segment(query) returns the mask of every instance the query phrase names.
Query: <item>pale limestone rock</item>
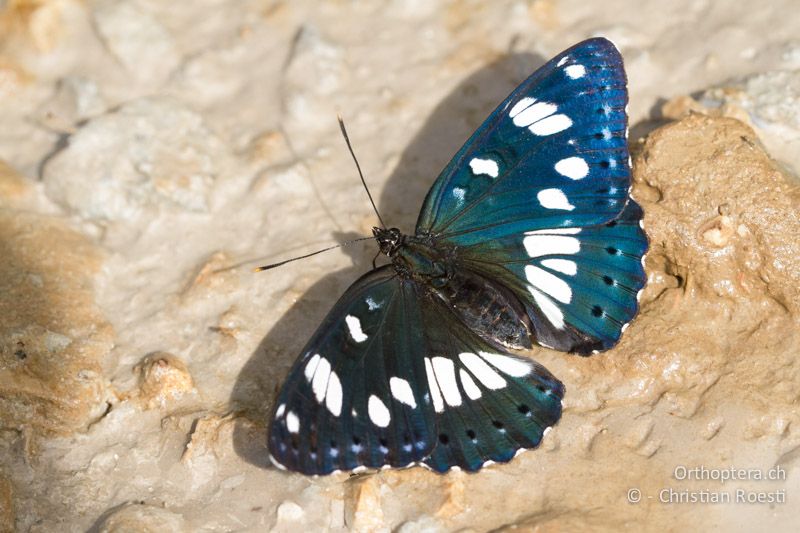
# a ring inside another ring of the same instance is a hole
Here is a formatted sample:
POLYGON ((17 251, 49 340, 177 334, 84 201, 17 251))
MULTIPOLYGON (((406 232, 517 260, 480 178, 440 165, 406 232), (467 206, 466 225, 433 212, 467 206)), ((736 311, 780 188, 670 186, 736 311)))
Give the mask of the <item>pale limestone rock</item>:
POLYGON ((148 504, 130 503, 112 511, 97 527, 97 531, 101 533, 157 533, 165 531, 179 533, 191 531, 184 517, 180 514, 167 509, 148 504))
POLYGON ((181 399, 185 396, 196 392, 191 374, 183 361, 174 355, 162 352, 149 355, 138 365, 134 369, 139 375, 138 401, 147 409, 162 408, 181 399))
POLYGON ((346 523, 352 531, 361 532, 387 532, 391 529, 386 523, 382 508, 381 489, 382 485, 381 480, 378 476, 369 476, 354 485, 352 489, 352 498, 346 502, 346 523))
POLYGON ((51 198, 87 218, 114 220, 130 220, 162 210, 177 212, 183 211, 202 212, 208 211, 215 181, 230 169, 230 156, 225 146, 204 124, 201 116, 170 99, 153 97, 133 101, 112 112, 92 119, 70 137, 67 147, 48 162, 44 170, 44 180, 47 192, 51 198))
POLYGON ((92 12, 96 27, 106 47, 131 74, 136 79, 157 86, 163 83, 179 64, 181 57, 168 31, 164 28, 153 14, 149 13, 132 2, 104 1, 92 12))

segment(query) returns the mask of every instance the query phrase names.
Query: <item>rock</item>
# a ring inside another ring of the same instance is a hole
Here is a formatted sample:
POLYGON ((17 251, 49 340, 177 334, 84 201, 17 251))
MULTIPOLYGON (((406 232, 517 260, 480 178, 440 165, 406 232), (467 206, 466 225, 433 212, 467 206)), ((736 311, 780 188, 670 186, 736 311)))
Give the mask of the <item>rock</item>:
POLYGON ((15 530, 14 490, 10 480, 4 477, 0 473, 0 531, 5 532, 10 532, 15 530))
POLYGON ((19 174, 6 163, 0 159, 0 208, 5 207, 20 207, 21 202, 32 194, 33 183, 19 174))
POLYGON ((122 506, 104 517, 95 530, 101 533, 157 533, 163 531, 168 531, 178 533, 191 531, 182 515, 163 508, 141 503, 130 503, 122 506))
POLYGON ((381 493, 382 482, 379 476, 369 476, 355 483, 352 489, 352 498, 346 501, 345 516, 345 522, 352 531, 361 532, 387 532, 391 530, 386 522, 382 508, 381 493))
POLYGON ((113 347, 114 331, 95 304, 91 279, 102 263, 102 253, 84 237, 71 229, 59 218, 7 210, 0 212, 0 316, 4 317, 0 323, 0 426, 28 430, 33 435, 67 433, 82 429, 105 412, 107 393, 99 364, 113 347))
POLYGON ((183 361, 172 354, 159 352, 147 356, 141 363, 134 368, 135 372, 139 373, 139 384, 138 399, 146 409, 162 408, 179 400, 186 395, 196 392, 192 377, 183 361))
POLYGON ((206 212, 209 208, 215 181, 229 169, 230 155, 223 143, 203 124, 202 117, 170 99, 153 97, 133 101, 110 113, 94 118, 69 138, 68 146, 49 161, 44 170, 44 181, 48 196, 86 218, 104 220, 132 220, 143 214, 152 215, 161 210, 169 212, 206 212))
POLYGON ((161 85, 176 68, 180 62, 181 57, 169 33, 161 24, 156 17, 134 3, 126 2, 104 1, 93 12, 96 27, 109 51, 134 77, 142 82, 156 86, 161 85))
POLYGON ((800 70, 776 70, 750 76, 742 80, 704 91, 696 99, 686 96, 674 99, 661 108, 667 118, 678 118, 682 108, 707 114, 728 116, 740 119, 754 128, 773 156, 785 162, 796 173, 800 173, 800 156, 798 156, 800 145, 800 70))

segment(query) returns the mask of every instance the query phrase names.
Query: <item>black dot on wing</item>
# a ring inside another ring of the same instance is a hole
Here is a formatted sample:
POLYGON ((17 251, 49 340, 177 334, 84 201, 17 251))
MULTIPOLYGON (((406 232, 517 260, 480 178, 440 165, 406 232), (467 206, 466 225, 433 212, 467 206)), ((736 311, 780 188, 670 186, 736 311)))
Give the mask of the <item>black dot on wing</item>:
POLYGON ((441 444, 446 445, 449 443, 449 437, 445 434, 444 433, 439 435, 439 440, 441 444))
POLYGON ((603 132, 598 132, 594 134, 594 138, 600 140, 598 139, 603 139, 605 136, 603 132))
POLYGON ((388 442, 386 438, 380 438, 379 441, 380 446, 387 448, 388 446, 388 442))
POLYGON ((493 420, 492 423, 494 427, 498 429, 502 429, 504 426, 504 425, 501 421, 495 420, 493 420))
POLYGON ((518 406, 518 411, 522 414, 526 415, 531 412, 528 406, 524 404, 522 404, 518 406))
POLYGON ((620 252, 619 251, 617 248, 613 247, 607 247, 606 250, 610 255, 616 255, 620 252))
POLYGON ((592 308, 591 312, 593 316, 598 317, 602 316, 603 315, 603 311, 601 307, 596 305, 592 308))
POLYGON ((355 435, 352 439, 353 444, 357 446, 361 444, 361 440, 356 436, 355 435))
POLYGON ((473 442, 476 441, 476 434, 473 429, 468 429, 466 432, 466 434, 473 442))
POLYGON ((610 286, 614 284, 614 280, 609 276, 606 275, 602 277, 605 284, 610 286))
POLYGON ((605 169, 609 168, 610 166, 610 162, 608 161, 601 161, 600 164, 601 167, 605 169))
POLYGON ((606 224, 606 227, 614 227, 617 225, 617 221, 616 220, 612 220, 606 224))
POLYGON ((332 450, 336 450, 337 448, 337 442, 333 440, 330 443, 330 447, 332 450))

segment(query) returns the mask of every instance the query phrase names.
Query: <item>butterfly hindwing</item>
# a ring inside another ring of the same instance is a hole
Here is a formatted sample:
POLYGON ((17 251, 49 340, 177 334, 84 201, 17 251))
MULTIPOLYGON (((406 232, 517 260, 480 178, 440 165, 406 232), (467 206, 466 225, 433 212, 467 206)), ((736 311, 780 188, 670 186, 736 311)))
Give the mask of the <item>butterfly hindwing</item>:
POLYGON ((455 466, 474 472, 488 461, 506 462, 520 449, 538 446, 545 430, 560 419, 563 385, 546 370, 532 361, 501 353, 461 323, 453 312, 418 283, 396 276, 392 267, 383 267, 364 276, 342 297, 307 345, 280 391, 270 431, 269 447, 272 459, 281 466, 308 474, 326 474, 338 470, 351 470, 359 467, 404 466, 421 462, 441 472, 455 466))
POLYGON ((561 228, 538 230, 460 248, 460 259, 465 268, 473 269, 492 279, 500 280, 525 303, 534 328, 534 336, 540 344, 556 349, 583 353, 611 348, 619 339, 623 329, 638 311, 638 294, 646 282, 642 258, 649 244, 640 224, 642 212, 636 201, 630 200, 619 217, 604 224, 580 228, 561 228))
POLYGON ((427 196, 417 223, 417 233, 441 236, 456 245, 468 245, 483 240, 538 229, 595 225, 614 219, 626 204, 630 182, 626 108, 627 102, 626 79, 620 54, 609 40, 597 38, 585 41, 559 54, 534 73, 503 101, 463 146, 439 176, 427 196))
POLYGON ((423 462, 440 473, 456 466, 468 471, 478 470, 488 462, 508 462, 519 450, 537 447, 546 431, 560 419, 564 386, 540 365, 528 359, 500 352, 461 323, 456 315, 436 300, 423 300, 425 321, 446 327, 427 328, 426 333, 431 351, 425 357, 428 384, 436 420, 436 446, 423 462))
POLYGON ((269 446, 272 459, 286 468, 308 474, 326 474, 336 470, 351 470, 358 467, 405 466, 420 460, 428 454, 434 443, 434 420, 432 410, 425 408, 426 372, 421 354, 425 352, 424 326, 412 284, 400 279, 390 265, 368 273, 351 286, 334 307, 312 337, 288 376, 279 394, 270 431, 269 446))

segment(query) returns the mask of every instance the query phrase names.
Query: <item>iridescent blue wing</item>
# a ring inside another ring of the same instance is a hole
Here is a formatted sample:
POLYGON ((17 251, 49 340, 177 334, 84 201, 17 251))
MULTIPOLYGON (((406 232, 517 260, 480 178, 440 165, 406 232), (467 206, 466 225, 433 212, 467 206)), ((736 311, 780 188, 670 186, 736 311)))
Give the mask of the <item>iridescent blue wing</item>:
POLYGON ((465 326, 451 310, 432 299, 422 309, 425 322, 434 326, 425 330, 430 349, 425 358, 428 385, 436 418, 436 445, 423 462, 440 473, 456 466, 468 471, 476 471, 489 462, 508 462, 520 450, 538 447, 546 432, 560 419, 564 389, 560 381, 535 361, 500 352, 465 326))
POLYGON ((443 235, 456 244, 470 244, 480 240, 540 229, 597 225, 616 218, 626 204, 630 182, 626 108, 627 102, 626 80, 621 56, 610 41, 597 37, 578 44, 555 57, 535 72, 495 109, 458 152, 437 179, 426 197, 416 228, 417 234, 443 235))
POLYGON ((533 327, 534 338, 541 345, 560 350, 587 353, 612 347, 638 310, 638 296, 646 281, 642 259, 649 245, 641 226, 642 212, 636 201, 630 200, 620 216, 604 224, 593 226, 537 230, 480 242, 458 249, 462 268, 470 269, 501 283, 514 292, 525 305, 533 327))
POLYGON ((391 267, 381 267, 358 280, 337 303, 302 352, 279 393, 270 427, 269 446, 271 458, 277 465, 306 474, 318 475, 361 467, 404 466, 421 462, 443 472, 454 466, 475 471, 488 461, 502 462, 511 459, 519 448, 537 447, 546 429, 556 423, 560 416, 563 386, 543 368, 531 361, 499 353, 463 325, 422 286, 397 276, 391 267))
POLYGON ((439 176, 427 196, 417 224, 417 234, 431 236, 440 248, 453 248, 465 267, 506 283, 527 307, 538 343, 562 350, 584 352, 608 348, 618 341, 622 327, 637 313, 636 296, 646 281, 640 260, 648 245, 640 227, 641 209, 629 199, 630 171, 627 143, 626 80, 621 55, 607 39, 597 38, 581 42, 552 59, 520 85, 483 123, 439 176))

